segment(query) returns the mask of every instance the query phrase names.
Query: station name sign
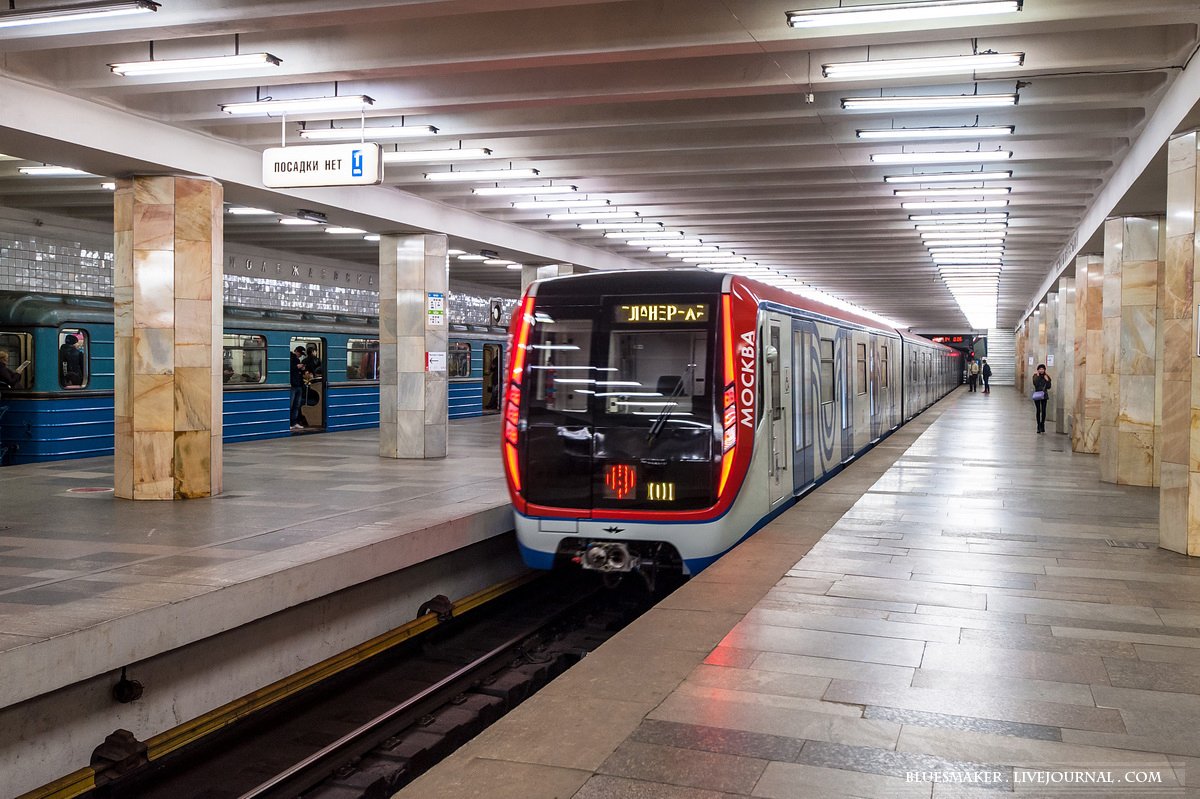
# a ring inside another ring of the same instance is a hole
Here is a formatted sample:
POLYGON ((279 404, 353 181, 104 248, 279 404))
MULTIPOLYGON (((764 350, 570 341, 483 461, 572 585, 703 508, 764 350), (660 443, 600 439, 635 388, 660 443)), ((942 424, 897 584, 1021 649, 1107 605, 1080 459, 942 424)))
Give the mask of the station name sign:
POLYGON ((374 142, 357 142, 344 144, 310 145, 269 148, 263 152, 263 185, 269 188, 287 188, 373 185, 381 183, 383 178, 382 146, 374 142))

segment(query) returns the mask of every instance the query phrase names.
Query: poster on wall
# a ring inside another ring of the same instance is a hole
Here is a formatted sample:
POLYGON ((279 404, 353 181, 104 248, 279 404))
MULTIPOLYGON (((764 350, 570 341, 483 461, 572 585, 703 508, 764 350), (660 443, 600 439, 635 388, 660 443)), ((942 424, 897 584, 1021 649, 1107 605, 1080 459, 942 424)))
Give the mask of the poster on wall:
POLYGON ((437 292, 429 292, 427 295, 427 321, 429 326, 444 326, 445 322, 445 298, 443 293, 437 292))
POLYGON ((1047 354, 1047 368, 1054 368, 1054 354, 1047 354))
POLYGON ((447 354, 444 350, 439 352, 426 352, 426 372, 447 372, 447 354))

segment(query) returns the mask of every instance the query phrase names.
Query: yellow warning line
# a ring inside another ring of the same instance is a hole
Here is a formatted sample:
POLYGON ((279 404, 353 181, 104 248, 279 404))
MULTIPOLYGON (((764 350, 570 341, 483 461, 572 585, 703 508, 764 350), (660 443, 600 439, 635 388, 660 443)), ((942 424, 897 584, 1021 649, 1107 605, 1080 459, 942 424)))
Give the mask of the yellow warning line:
MULTIPOLYGON (((436 613, 427 613, 421 617, 251 693, 147 740, 148 756, 152 761, 160 758, 223 728, 255 712, 259 711, 436 627, 438 623, 436 613)), ((95 772, 89 766, 20 796, 15 799, 71 799, 95 788, 95 772)), ((530 573, 491 586, 452 603, 452 616, 460 616, 537 579, 539 574, 530 573)))

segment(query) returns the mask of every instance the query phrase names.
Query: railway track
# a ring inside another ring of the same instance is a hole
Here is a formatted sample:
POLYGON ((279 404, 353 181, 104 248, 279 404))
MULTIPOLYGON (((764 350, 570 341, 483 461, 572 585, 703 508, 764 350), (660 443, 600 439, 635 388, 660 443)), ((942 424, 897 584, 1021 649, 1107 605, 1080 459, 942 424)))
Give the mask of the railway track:
POLYGON ((406 641, 155 760, 97 775, 95 788, 81 795, 94 799, 384 799, 420 775, 617 632, 674 586, 665 586, 651 595, 640 582, 628 581, 614 590, 585 574, 545 576, 463 616, 454 616, 448 604, 432 609, 441 612, 441 623, 419 638, 406 641))

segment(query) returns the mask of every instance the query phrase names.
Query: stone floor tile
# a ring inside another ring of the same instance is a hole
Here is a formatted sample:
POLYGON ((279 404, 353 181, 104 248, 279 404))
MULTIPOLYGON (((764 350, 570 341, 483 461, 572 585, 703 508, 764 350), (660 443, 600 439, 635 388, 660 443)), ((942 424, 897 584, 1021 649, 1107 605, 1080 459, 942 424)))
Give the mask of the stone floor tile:
POLYGON ((890 601, 901 601, 961 608, 986 609, 986 599, 985 595, 959 590, 952 590, 939 586, 903 580, 849 576, 834 583, 827 593, 833 596, 890 601))
POLYGON ((1100 656, 1070 655, 1023 650, 1015 650, 964 644, 956 645, 928 643, 921 667, 938 670, 1025 677, 1066 682, 1108 684, 1108 672, 1100 656))
POLYGON ((865 799, 929 799, 932 791, 932 783, 909 782, 903 778, 808 765, 770 762, 752 795, 769 799, 808 799, 813 796, 841 796, 865 799))
POLYGON ((750 665, 756 669, 834 678, 852 679, 863 682, 873 682, 882 684, 906 686, 910 684, 915 670, 913 668, 792 654, 767 652, 758 654, 750 665))
POLYGON ((976 644, 1001 648, 1065 654, 1111 656, 1116 657, 1136 657, 1134 646, 1129 642, 1112 640, 1056 637, 1051 627, 1039 625, 1026 625, 1022 628, 992 629, 985 630, 964 629, 960 638, 962 644, 976 644))
POLYGON ((766 767, 767 761, 743 756, 701 751, 636 741, 625 741, 599 766, 598 773, 652 782, 656 782, 730 793, 746 794, 751 791, 766 767))
MULTIPOLYGON (((648 782, 602 774, 596 774, 574 795, 573 799, 735 799, 734 795, 714 791, 653 782, 648 782)), ((555 794, 554 799, 565 799, 555 794)))
POLYGON ((798 611, 757 608, 746 614, 745 621, 759 624, 850 633, 865 635, 923 641, 938 641, 946 643, 958 643, 960 631, 958 627, 927 624, 911 624, 899 620, 900 616, 886 620, 851 618, 809 613, 805 608, 798 611))
POLYGON ((747 649, 795 654, 804 654, 901 666, 919 666, 925 642, 871 636, 774 626, 741 622, 721 641, 724 645, 747 649))
POLYGON ((696 750, 744 756, 764 760, 791 761, 798 755, 805 742, 801 739, 715 727, 647 719, 631 735, 630 740, 696 750))
POLYGON ((1109 684, 1119 687, 1147 689, 1157 691, 1200 694, 1200 664, 1164 663, 1105 658, 1104 663, 1109 676, 1109 684))
POLYGON ((1041 701, 1089 706, 1096 706, 1097 702, 1089 685, 987 674, 942 671, 921 668, 915 672, 912 682, 912 687, 937 689, 989 696, 1000 696, 1037 702, 1041 701))
POLYGON ((956 730, 1052 741, 1061 741, 1063 732, 1059 727, 978 717, 869 705, 864 708, 864 718, 892 721, 900 724, 956 730))
POLYGON ((566 769, 526 763, 474 758, 457 758, 451 757, 442 767, 426 773, 404 789, 403 799, 444 799, 450 795, 460 799, 561 799, 573 795, 592 776, 590 771, 566 769))
MULTIPOLYGON (((984 774, 981 780, 999 790, 1011 790, 1011 768, 999 765, 947 760, 925 755, 815 741, 807 741, 795 761, 805 765, 842 769, 902 778, 914 772, 954 772, 960 774, 984 774)), ((932 782, 932 779, 924 779, 919 782, 932 782)))
POLYGON ((758 692, 777 695, 819 699, 828 687, 831 678, 752 669, 721 667, 702 664, 694 669, 687 678, 692 685, 751 692, 758 692))

